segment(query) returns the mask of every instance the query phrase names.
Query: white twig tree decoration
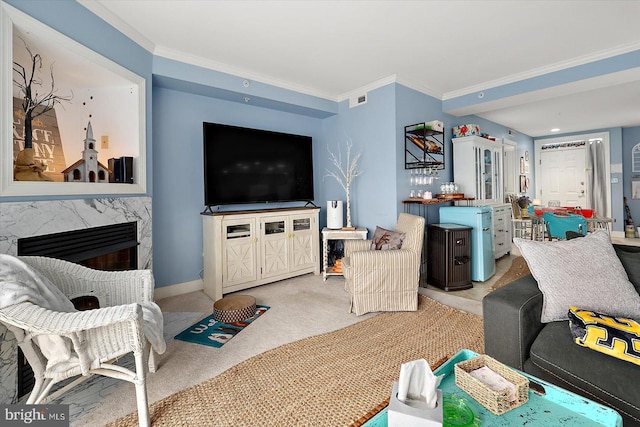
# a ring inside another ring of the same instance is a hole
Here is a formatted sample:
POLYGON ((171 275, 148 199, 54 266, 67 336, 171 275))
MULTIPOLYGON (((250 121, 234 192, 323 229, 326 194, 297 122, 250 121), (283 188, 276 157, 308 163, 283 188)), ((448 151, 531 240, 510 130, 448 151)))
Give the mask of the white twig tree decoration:
POLYGON ((351 158, 352 144, 353 146, 351 139, 347 137, 346 152, 346 161, 343 167, 343 161, 340 149, 336 156, 327 145, 327 149, 329 152, 329 159, 335 167, 336 171, 327 170, 327 176, 332 177, 344 188, 346 195, 347 228, 353 228, 351 223, 350 200, 350 191, 351 185, 354 179, 364 173, 358 167, 358 163, 361 156, 361 151, 351 158))

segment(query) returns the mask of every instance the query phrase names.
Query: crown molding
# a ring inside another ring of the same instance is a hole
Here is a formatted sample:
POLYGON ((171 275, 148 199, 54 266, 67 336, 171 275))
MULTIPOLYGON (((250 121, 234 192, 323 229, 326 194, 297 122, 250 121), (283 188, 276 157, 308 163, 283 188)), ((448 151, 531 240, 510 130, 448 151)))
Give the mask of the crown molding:
MULTIPOLYGON (((361 92, 361 88, 341 95, 325 93, 305 86, 299 85, 270 76, 202 57, 189 54, 155 44, 99 2, 92 0, 76 0, 83 6, 113 27, 154 55, 161 57, 204 68, 225 73, 300 93, 336 102, 347 99, 352 92, 361 92)), ((382 83, 378 86, 370 88, 368 84, 365 88, 369 90, 382 86, 382 83)))
POLYGON ((640 50, 640 40, 634 42, 618 46, 618 47, 597 52, 592 54, 580 56, 569 60, 560 62, 546 66, 537 68, 521 73, 513 74, 500 79, 485 82, 457 90, 445 93, 442 97, 443 101, 485 90, 517 82, 582 65, 635 51, 640 50))
POLYGON ((341 102, 379 88, 387 85, 393 83, 397 82, 397 77, 396 73, 391 75, 383 78, 342 94, 337 97, 336 101, 341 102))
POLYGON ((442 100, 444 94, 441 92, 417 82, 400 76, 399 75, 396 82, 410 88, 439 100, 442 100))
POLYGON ((153 52, 156 47, 154 43, 143 35, 112 12, 99 2, 94 0, 77 0, 79 4, 80 4, 86 8, 91 12, 119 31, 149 52, 153 53, 153 52))
POLYGON ((422 93, 441 100, 443 94, 431 88, 409 79, 407 79, 396 74, 391 75, 383 78, 342 94, 337 97, 337 101, 340 102, 353 98, 368 92, 385 86, 392 83, 398 83, 422 93))
POLYGON ((438 91, 419 83, 394 74, 350 91, 340 94, 322 92, 316 89, 290 82, 270 76, 227 64, 166 48, 155 44, 104 6, 100 2, 91 0, 76 0, 83 6, 148 51, 155 55, 197 66, 234 75, 295 92, 336 102, 340 102, 392 83, 398 83, 442 101, 448 100, 555 72, 628 53, 640 50, 640 41, 633 42, 610 49, 545 66, 467 87, 444 93, 438 91))
POLYGON ((318 91, 311 88, 286 81, 264 74, 258 73, 239 67, 216 61, 195 55, 189 54, 160 46, 154 50, 153 54, 157 56, 181 62, 185 64, 192 65, 224 73, 284 89, 294 91, 303 94, 336 102, 336 96, 318 91))
POLYGON ((336 97, 332 95, 320 92, 304 86, 298 85, 244 69, 197 56, 191 55, 161 46, 156 45, 151 41, 104 6, 100 2, 89 0, 78 0, 79 3, 132 40, 154 55, 182 62, 186 64, 193 65, 242 77, 252 80, 290 90, 304 94, 334 101, 336 101, 336 97))

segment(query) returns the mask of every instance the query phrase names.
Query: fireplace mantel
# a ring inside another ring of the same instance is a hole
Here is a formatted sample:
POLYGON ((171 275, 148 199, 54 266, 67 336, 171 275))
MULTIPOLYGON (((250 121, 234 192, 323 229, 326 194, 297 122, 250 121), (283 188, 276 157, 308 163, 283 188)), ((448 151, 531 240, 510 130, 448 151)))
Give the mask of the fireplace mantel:
MULTIPOLYGON (((138 197, 86 199, 45 201, 10 202, 0 203, 0 253, 13 255, 17 255, 18 239, 53 233, 57 233, 133 221, 137 222, 138 243, 138 265, 140 269, 151 269, 152 261, 152 252, 151 196, 138 197)), ((14 403, 17 396, 17 345, 14 337, 0 324, 0 376, 3 380, 0 384, 0 403, 14 403)))

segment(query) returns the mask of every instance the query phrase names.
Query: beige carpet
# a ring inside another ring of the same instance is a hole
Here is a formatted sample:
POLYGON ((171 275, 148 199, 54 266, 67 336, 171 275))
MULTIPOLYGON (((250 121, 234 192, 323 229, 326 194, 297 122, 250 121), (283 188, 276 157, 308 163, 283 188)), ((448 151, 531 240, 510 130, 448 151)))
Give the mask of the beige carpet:
POLYGON ((489 292, 493 291, 517 279, 531 273, 525 260, 521 255, 513 259, 512 264, 508 271, 501 277, 489 288, 489 292))
MULTIPOLYGON (((303 339, 262 353, 236 365, 215 377, 156 402, 150 406, 152 426, 249 426, 260 425, 301 426, 306 425, 349 426, 378 406, 390 395, 392 383, 398 379, 400 364, 423 357, 433 365, 463 348, 483 353, 483 331, 480 317, 443 305, 425 296, 421 296, 418 312, 384 313, 337 331, 303 339)), ((137 412, 109 424, 113 426, 133 426, 137 424, 137 412)))

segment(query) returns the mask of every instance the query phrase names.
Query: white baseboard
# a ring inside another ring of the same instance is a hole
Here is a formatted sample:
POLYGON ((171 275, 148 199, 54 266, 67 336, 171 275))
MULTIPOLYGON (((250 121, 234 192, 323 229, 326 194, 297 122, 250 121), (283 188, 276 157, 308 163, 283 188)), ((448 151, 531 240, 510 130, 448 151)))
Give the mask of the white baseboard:
POLYGON ((625 238, 623 234, 623 237, 613 237, 612 235, 611 241, 612 239, 612 243, 621 245, 634 246, 640 246, 640 238, 625 238))
POLYGON ((178 284, 160 287, 154 289, 154 299, 159 300, 164 298, 176 296, 196 291, 203 290, 203 280, 193 280, 195 281, 186 282, 178 284))
POLYGON ((611 235, 612 238, 625 238, 625 232, 623 231, 611 231, 610 235, 611 235))

